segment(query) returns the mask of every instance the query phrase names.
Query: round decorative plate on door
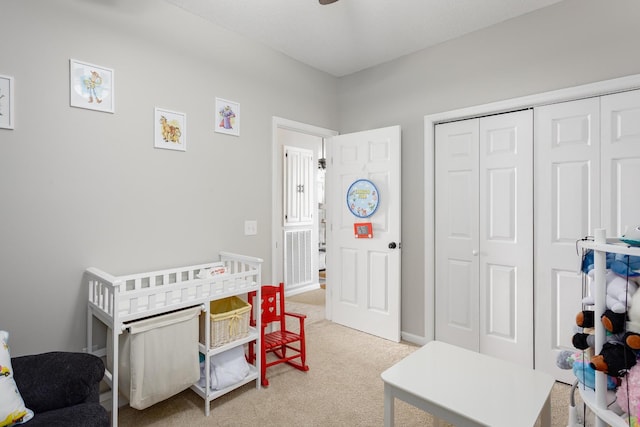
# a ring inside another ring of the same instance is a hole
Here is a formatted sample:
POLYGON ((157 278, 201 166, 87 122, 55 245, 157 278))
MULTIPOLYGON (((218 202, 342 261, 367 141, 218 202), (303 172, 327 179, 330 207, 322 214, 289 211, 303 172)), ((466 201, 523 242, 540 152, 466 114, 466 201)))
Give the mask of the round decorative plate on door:
POLYGON ((372 215, 377 210, 379 203, 379 193, 374 183, 366 179, 359 179, 352 183, 347 192, 347 205, 352 214, 360 218, 366 218, 372 215))

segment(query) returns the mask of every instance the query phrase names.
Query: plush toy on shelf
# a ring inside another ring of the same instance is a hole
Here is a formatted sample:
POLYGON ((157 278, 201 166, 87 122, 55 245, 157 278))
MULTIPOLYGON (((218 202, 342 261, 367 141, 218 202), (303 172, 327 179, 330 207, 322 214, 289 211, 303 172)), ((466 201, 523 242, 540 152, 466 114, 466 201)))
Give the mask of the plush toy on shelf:
POLYGON ((622 342, 610 341, 604 343, 600 353, 592 357, 589 365, 598 371, 604 372, 611 376, 622 377, 636 364, 636 353, 622 342))
MULTIPOLYGON (((573 351, 565 350, 558 353, 556 364, 560 369, 571 369, 573 373, 580 383, 591 389, 595 389, 595 370, 590 365, 590 359, 587 353, 583 351, 573 351)), ((619 380, 617 378, 607 375, 607 387, 609 390, 613 390, 617 388, 619 384, 619 380)))
MULTIPOLYGON (((611 376, 615 377, 624 376, 627 370, 636 364, 636 352, 640 347, 636 348, 634 347, 640 344, 640 335, 630 332, 624 330, 626 314, 621 315, 608 311, 602 317, 603 324, 609 324, 607 316, 615 318, 615 329, 607 332, 605 344, 599 354, 593 356, 589 362, 589 366, 595 370, 604 372, 611 376)), ((576 325, 581 328, 583 332, 577 332, 572 338, 572 342, 575 347, 580 350, 586 350, 595 348, 595 336, 590 332, 594 325, 594 312, 589 310, 583 310, 576 315, 576 325)))
MULTIPOLYGON (((610 270, 624 278, 630 278, 636 281, 640 281, 640 256, 633 256, 622 254, 606 253, 606 269, 610 270)), ((593 270, 595 266, 594 263, 593 251, 589 250, 583 257, 581 269, 584 274, 587 274, 593 270)), ((623 237, 619 239, 628 244, 632 242, 637 243, 637 241, 632 239, 626 239, 623 237)), ((638 246, 636 243, 630 246, 638 246)))
POLYGON ((627 312, 628 322, 631 327, 635 330, 640 331, 640 292, 636 292, 633 297, 631 306, 627 312))
MULTIPOLYGON (((626 313, 632 302, 632 297, 638 289, 638 285, 634 281, 628 280, 615 273, 611 270, 607 270, 606 277, 606 305, 607 309, 615 313, 626 313)), ((593 298, 594 293, 592 288, 591 293, 592 294, 582 299, 582 304, 590 306, 595 304, 594 297, 593 298)), ((591 283, 594 283, 593 277, 594 273, 593 269, 588 274, 592 279, 591 283)))
POLYGON ((621 409, 630 416, 631 420, 630 426, 640 426, 638 423, 638 417, 640 414, 640 365, 636 365, 630 369, 627 375, 621 380, 621 384, 616 391, 616 401, 621 409))
MULTIPOLYGON (((635 427, 640 427, 640 364, 636 364, 628 372, 626 376, 622 379, 621 383, 616 392, 617 403, 620 407, 628 416, 627 420, 630 426, 635 427)), ((635 331, 640 331, 640 292, 636 292, 632 298, 631 305, 627 313, 629 326, 635 331)), ((624 255, 627 258, 621 259, 624 268, 626 264, 626 272, 631 280, 637 280, 640 273, 640 266, 639 257, 624 255)), ((625 232, 620 240, 628 245, 636 247, 640 246, 640 226, 636 226, 625 232)), ((630 332, 625 338, 625 345, 640 351, 640 334, 630 332)), ((624 277, 624 270, 622 274, 624 277)))

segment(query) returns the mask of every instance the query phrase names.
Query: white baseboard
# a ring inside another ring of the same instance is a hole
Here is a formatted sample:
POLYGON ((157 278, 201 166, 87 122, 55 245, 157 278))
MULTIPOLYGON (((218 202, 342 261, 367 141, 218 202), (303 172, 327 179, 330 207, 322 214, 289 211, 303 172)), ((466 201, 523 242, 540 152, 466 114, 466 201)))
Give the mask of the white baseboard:
POLYGON ((296 295, 302 293, 314 290, 320 289, 320 284, 316 282, 317 283, 313 283, 306 285, 305 285, 289 290, 285 290, 285 297, 288 297, 296 295))
POLYGON ((401 332, 401 340, 409 342, 418 345, 422 346, 428 343, 429 341, 426 337, 420 336, 417 335, 404 332, 401 332))

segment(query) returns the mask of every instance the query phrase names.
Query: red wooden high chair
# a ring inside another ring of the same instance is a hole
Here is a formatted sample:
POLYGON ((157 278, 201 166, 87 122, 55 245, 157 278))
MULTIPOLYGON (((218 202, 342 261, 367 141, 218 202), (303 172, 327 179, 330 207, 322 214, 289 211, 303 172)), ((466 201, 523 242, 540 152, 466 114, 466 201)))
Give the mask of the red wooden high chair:
MULTIPOLYGON (((261 384, 266 387, 270 384, 266 377, 266 369, 271 366, 282 363, 286 363, 302 371, 308 371, 309 367, 306 363, 306 356, 304 322, 306 315, 295 313, 285 312, 284 291, 284 284, 280 282, 279 286, 263 285, 261 289, 262 294, 260 308, 262 325, 261 338, 261 384), (286 321, 287 317, 298 320, 298 333, 287 329, 286 321)), ((252 306, 250 317, 250 326, 255 327, 254 309, 255 305, 256 292, 249 292, 248 297, 249 302, 252 306)), ((251 364, 255 359, 255 343, 250 341, 247 359, 251 364)))

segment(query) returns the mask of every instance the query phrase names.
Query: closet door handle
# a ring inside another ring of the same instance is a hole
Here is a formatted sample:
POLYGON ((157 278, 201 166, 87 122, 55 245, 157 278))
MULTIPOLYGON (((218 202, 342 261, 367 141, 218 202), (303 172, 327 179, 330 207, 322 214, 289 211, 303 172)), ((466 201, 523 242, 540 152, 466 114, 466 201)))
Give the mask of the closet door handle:
POLYGON ((479 254, 480 253, 476 250, 472 250, 472 255, 474 256, 478 256, 479 254))

